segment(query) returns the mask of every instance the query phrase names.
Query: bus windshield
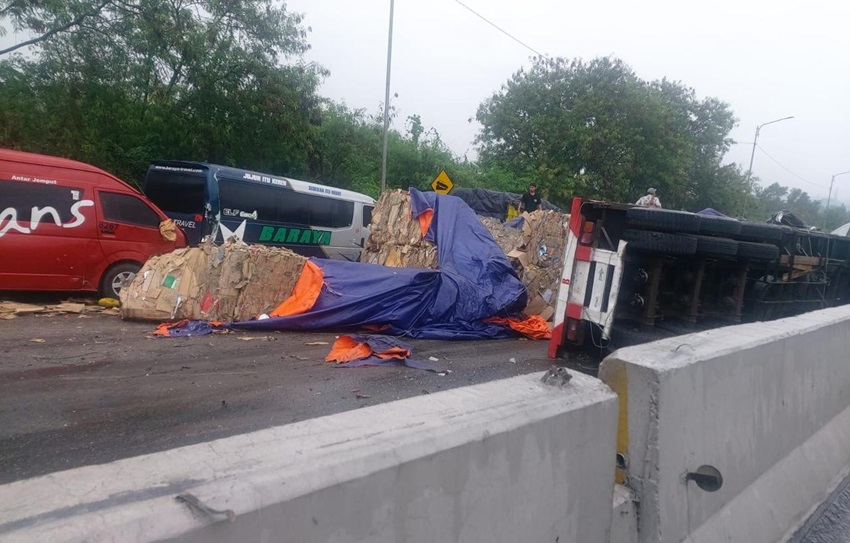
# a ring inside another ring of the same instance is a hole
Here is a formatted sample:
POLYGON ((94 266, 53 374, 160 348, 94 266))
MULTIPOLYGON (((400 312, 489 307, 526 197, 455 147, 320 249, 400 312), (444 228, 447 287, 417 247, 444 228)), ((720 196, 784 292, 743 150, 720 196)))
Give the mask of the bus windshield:
POLYGON ((204 191, 206 178, 203 173, 174 172, 151 169, 147 175, 144 190, 145 195, 165 212, 192 214, 198 214, 203 213, 205 204, 204 191))

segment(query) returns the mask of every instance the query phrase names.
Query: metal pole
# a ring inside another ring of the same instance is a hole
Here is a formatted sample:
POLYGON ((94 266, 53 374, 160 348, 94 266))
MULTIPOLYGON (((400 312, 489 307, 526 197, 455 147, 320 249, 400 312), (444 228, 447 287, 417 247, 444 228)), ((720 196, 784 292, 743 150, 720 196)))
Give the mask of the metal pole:
POLYGON ((824 230, 827 230, 828 213, 830 205, 831 199, 831 194, 833 190, 834 182, 836 177, 850 173, 850 171, 845 171, 843 172, 837 173, 832 176, 829 191, 828 198, 824 213, 824 230))
POLYGON ((747 178, 746 180, 748 188, 750 180, 752 171, 752 167, 754 159, 754 155, 756 150, 758 137, 760 132, 761 125, 757 126, 754 138, 753 145, 749 167, 747 171, 747 178))
POLYGON ((749 185, 750 180, 752 171, 752 167, 754 158, 755 151, 757 146, 757 140, 760 133, 760 129, 764 126, 786 120, 793 119, 795 116, 791 116, 782 118, 770 121, 757 126, 753 144, 753 150, 752 150, 750 163, 747 174, 747 184, 749 185))
POLYGON ((383 142, 382 157, 381 184, 381 192, 383 193, 386 189, 387 158, 388 146, 388 133, 389 125, 391 69, 392 61, 392 40, 394 12, 394 0, 390 0, 389 27, 388 37, 387 58, 386 83, 384 109, 383 142))

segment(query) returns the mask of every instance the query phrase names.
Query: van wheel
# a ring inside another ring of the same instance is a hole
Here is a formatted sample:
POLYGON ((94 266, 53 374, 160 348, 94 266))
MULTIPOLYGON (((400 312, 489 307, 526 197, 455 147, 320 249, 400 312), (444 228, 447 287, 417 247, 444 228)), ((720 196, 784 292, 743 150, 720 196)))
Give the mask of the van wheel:
POLYGON ((102 297, 119 299, 119 294, 122 289, 130 284, 141 267, 134 263, 125 262, 116 265, 108 269, 104 275, 101 282, 100 293, 102 297))

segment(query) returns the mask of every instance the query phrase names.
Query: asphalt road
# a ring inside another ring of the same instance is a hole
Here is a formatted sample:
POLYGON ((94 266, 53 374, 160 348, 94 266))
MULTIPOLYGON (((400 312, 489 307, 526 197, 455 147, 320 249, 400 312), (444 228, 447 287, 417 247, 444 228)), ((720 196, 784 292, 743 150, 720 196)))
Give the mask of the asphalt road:
POLYGON ((0 321, 0 484, 61 470, 134 456, 418 395, 547 369, 552 363, 546 356, 547 342, 516 339, 460 342, 412 341, 415 359, 439 358, 435 365, 451 371, 443 375, 401 367, 341 368, 323 361, 336 337, 333 333, 290 333, 240 332, 191 338, 152 338, 153 324, 123 321, 118 317, 98 314, 53 316, 33 315, 0 321))

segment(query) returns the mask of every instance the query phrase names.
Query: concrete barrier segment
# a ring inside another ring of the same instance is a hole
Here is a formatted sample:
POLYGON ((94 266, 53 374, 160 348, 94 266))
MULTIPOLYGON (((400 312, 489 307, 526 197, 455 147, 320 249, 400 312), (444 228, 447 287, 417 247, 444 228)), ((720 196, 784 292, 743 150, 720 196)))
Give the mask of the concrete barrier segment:
MULTIPOLYGON (((599 377, 622 395, 618 432, 619 479, 634 490, 640 514, 638 522, 640 541, 683 542, 709 521, 730 528, 739 524, 711 519, 717 514, 758 518, 763 509, 777 514, 772 528, 754 536, 738 534, 732 541, 776 541, 815 504, 783 499, 782 492, 765 481, 781 480, 802 490, 817 470, 818 480, 829 482, 850 460, 850 448, 842 448, 832 460, 815 466, 798 465, 792 473, 779 473, 796 451, 811 450, 804 445, 850 406, 850 364, 846 363, 850 342, 850 307, 838 307, 771 322, 730 326, 616 351, 603 362, 599 377), (714 466, 723 476, 723 485, 717 492, 705 492, 684 477, 703 465, 714 466), (761 488, 772 488, 775 492, 758 500, 738 501, 737 497, 761 488), (734 500, 737 508, 726 508, 734 500)), ((713 540, 708 534, 702 540, 713 540)))
POLYGON ((126 542, 171 541, 350 542, 607 541, 611 523, 617 407, 616 396, 600 381, 578 373, 563 387, 543 384, 538 373, 369 407, 182 448, 57 473, 0 486, 0 540, 9 543, 36 541, 103 541, 126 542), (196 505, 174 499, 188 493, 196 505))

